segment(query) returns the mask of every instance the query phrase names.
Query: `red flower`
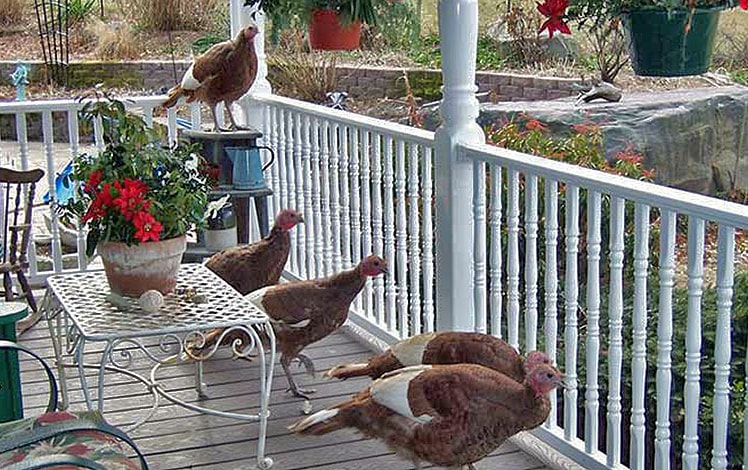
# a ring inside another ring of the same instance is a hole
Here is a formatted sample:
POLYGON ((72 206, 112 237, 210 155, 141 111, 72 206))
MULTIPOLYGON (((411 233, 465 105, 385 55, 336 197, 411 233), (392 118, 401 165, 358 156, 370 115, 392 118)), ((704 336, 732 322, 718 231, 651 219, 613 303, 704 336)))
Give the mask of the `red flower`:
POLYGON ((525 128, 530 131, 535 130, 542 132, 546 130, 546 128, 544 124, 543 124, 539 121, 535 119, 531 119, 525 123, 525 128))
POLYGON ((150 206, 150 202, 144 199, 147 188, 141 181, 126 179, 123 187, 120 182, 115 182, 115 187, 119 192, 119 196, 113 200, 113 203, 124 216, 127 221, 130 221, 135 214, 140 211, 146 211, 150 206))
POLYGON ((94 193, 99 184, 101 184, 102 180, 102 170, 94 170, 90 175, 85 188, 87 192, 94 193))
POLYGON ((748 10, 748 0, 740 0, 740 7, 745 10, 748 10))
POLYGON ((560 19, 564 14, 569 4, 569 0, 545 0, 543 4, 537 3, 537 10, 549 19, 540 26, 539 33, 547 29, 548 31, 549 37, 553 37, 554 30, 567 34, 571 34, 569 27, 560 19))
POLYGON ((110 183, 106 183, 100 192, 96 195, 96 199, 92 203, 85 215, 83 216, 82 221, 85 222, 99 218, 104 216, 106 212, 106 208, 111 206, 113 204, 112 187, 110 183))
POLYGON ((148 212, 141 211, 134 214, 132 221, 137 231, 136 232, 135 237, 141 242, 146 242, 150 240, 158 242, 160 233, 163 229, 162 224, 155 220, 155 218, 148 212))
POLYGON ((599 132, 599 128, 594 124, 575 124, 571 126, 574 131, 578 134, 583 135, 590 135, 595 134, 599 132))

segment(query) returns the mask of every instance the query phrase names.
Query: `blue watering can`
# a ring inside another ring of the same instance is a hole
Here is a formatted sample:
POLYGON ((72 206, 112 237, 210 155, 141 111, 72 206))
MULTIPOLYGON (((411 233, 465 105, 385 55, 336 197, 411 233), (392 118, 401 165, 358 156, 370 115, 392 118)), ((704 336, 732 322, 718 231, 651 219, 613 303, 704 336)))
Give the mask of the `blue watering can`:
POLYGON ((233 164, 232 179, 232 184, 235 189, 244 190, 254 190, 263 189, 267 187, 263 174, 263 171, 269 167, 274 161, 274 154, 271 148, 263 146, 255 147, 224 147, 225 152, 233 164), (263 166, 259 151, 261 148, 269 151, 271 156, 270 160, 263 166))

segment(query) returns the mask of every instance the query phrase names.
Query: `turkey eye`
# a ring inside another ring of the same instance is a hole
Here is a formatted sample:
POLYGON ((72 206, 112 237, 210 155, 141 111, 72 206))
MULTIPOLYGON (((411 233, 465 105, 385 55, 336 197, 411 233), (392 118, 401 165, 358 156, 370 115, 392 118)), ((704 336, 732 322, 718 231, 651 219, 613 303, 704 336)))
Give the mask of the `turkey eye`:
POLYGON ((547 373, 546 376, 549 379, 553 378, 553 375, 551 373, 547 373))

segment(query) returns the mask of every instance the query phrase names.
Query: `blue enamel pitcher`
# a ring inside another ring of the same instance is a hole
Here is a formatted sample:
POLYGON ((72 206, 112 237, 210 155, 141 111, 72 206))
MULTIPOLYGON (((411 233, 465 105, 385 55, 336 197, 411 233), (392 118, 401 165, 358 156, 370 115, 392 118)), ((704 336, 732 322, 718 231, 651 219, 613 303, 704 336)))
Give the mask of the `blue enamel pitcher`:
POLYGON ((274 161, 274 152, 270 147, 262 146, 255 147, 224 147, 225 152, 233 164, 232 179, 232 184, 234 189, 243 190, 254 190, 263 189, 267 187, 263 174, 263 171, 269 167, 274 161), (259 150, 261 149, 270 151, 270 160, 263 165, 259 150))

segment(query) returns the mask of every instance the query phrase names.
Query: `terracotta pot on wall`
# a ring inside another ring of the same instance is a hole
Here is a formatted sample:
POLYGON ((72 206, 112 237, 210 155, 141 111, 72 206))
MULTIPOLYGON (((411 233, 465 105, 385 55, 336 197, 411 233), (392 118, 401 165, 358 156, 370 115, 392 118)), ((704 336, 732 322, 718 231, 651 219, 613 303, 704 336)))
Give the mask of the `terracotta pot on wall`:
POLYGON ((350 50, 357 49, 360 43, 361 27, 361 22, 355 22, 345 26, 341 25, 338 12, 333 10, 317 10, 312 13, 312 17, 308 28, 310 45, 312 49, 325 50, 350 50))
POLYGON ((137 245, 129 245, 119 242, 106 242, 99 245, 98 250, 103 262, 107 278, 112 292, 124 296, 139 296, 145 291, 154 289, 166 294, 174 290, 182 256, 186 248, 186 236, 182 236, 162 241, 141 243, 137 245))

